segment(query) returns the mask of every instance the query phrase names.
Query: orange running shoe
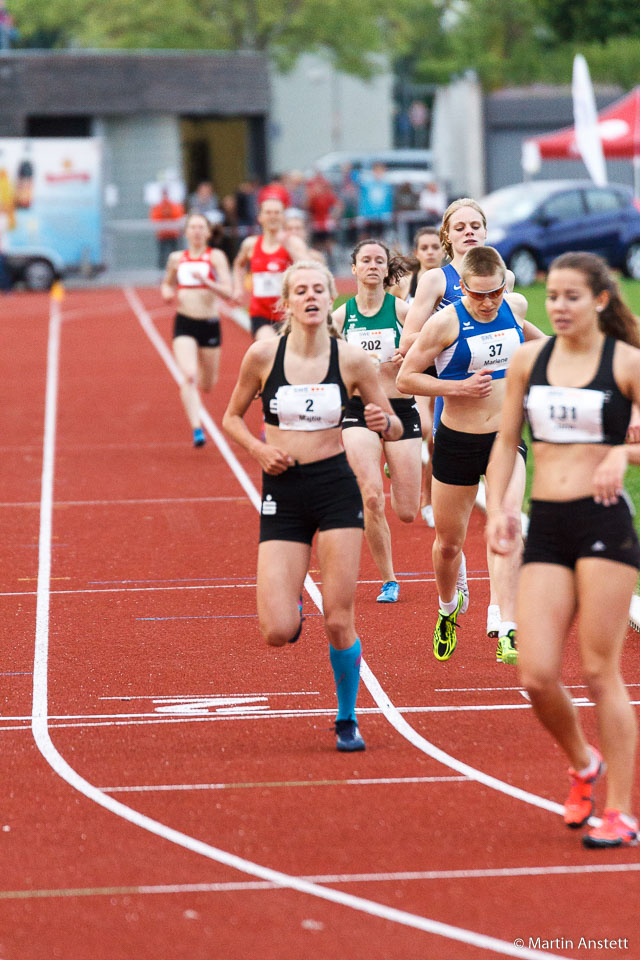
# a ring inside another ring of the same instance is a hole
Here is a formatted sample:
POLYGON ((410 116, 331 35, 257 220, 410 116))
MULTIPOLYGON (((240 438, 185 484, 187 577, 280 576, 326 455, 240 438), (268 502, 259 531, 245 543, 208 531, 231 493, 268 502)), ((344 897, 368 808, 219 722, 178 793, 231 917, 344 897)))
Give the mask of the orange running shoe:
POLYGON ((572 782, 570 792, 564 806, 564 822, 571 828, 580 828, 586 823, 593 811, 594 803, 592 797, 593 785, 604 772, 606 768, 601 755, 594 747, 589 747, 592 757, 592 762, 586 775, 581 776, 573 768, 569 768, 568 773, 572 782))
POLYGON ((602 824, 588 832, 582 839, 583 845, 588 848, 604 848, 626 846, 635 846, 638 841, 638 819, 614 809, 609 808, 604 811, 602 824))

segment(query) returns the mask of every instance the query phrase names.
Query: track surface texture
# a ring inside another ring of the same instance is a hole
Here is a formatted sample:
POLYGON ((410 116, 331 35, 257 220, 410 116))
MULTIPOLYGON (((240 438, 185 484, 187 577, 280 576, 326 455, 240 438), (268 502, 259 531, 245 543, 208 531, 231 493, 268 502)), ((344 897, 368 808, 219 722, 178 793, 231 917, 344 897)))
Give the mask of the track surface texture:
MULTIPOLYGON (((173 318, 154 289, 69 292, 59 304, 42 295, 13 294, 2 301, 0 513, 3 533, 0 567, 3 709, 0 919, 0 960, 419 960, 476 960, 489 956, 601 958, 614 954, 640 959, 640 922, 637 909, 639 849, 588 853, 558 815, 567 790, 566 761, 535 720, 512 667, 495 663, 495 646, 484 634, 488 588, 482 513, 473 513, 466 550, 472 599, 453 659, 440 665, 431 654, 436 598, 431 559, 432 532, 420 521, 404 527, 390 514, 401 600, 395 605, 375 604, 380 582, 365 545, 357 595, 357 619, 366 665, 358 712, 368 750, 352 756, 336 753, 333 726, 335 691, 313 585, 304 602, 307 616, 301 641, 290 649, 268 650, 258 634, 255 599, 258 516, 255 507, 214 441, 194 451, 171 371, 140 322, 151 323, 168 346, 173 318)), ((221 380, 204 404, 218 426, 249 340, 247 333, 225 319, 221 380)), ((586 701, 573 637, 568 644, 565 674, 590 735, 596 737, 594 708, 586 701)), ((640 698, 637 634, 629 633, 623 670, 634 700, 640 698)), ((258 489, 258 465, 236 447, 234 455, 258 489)), ((257 403, 248 422, 259 430, 257 403)))

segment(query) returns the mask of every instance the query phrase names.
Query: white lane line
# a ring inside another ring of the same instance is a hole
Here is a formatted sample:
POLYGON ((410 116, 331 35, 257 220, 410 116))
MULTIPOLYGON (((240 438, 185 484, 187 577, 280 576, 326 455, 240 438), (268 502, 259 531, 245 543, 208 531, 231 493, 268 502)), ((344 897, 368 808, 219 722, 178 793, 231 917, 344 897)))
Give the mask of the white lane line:
MULTIPOLYGON (((380 883, 414 881, 484 879, 510 879, 524 877, 535 877, 572 876, 634 872, 640 871, 640 863, 620 863, 564 866, 501 868, 470 870, 410 871, 375 874, 314 875, 303 877, 308 881, 318 883, 348 884, 353 883, 380 883)), ((260 881, 187 883, 179 884, 159 884, 122 887, 69 888, 5 891, 0 892, 0 899, 35 899, 92 896, 158 895, 194 893, 217 893, 265 891, 279 889, 274 884, 260 881)), ((550 956, 539 953, 536 956, 550 956)))
POLYGON ((180 784, 156 785, 121 786, 114 787, 104 786, 99 788, 108 793, 141 792, 165 792, 201 790, 223 790, 310 787, 345 785, 357 786, 380 785, 437 783, 444 782, 472 782, 461 776, 435 776, 433 777, 364 778, 284 781, 244 783, 180 784))
MULTIPOLYGON (((93 588, 81 588, 65 590, 52 590, 50 595, 75 595, 105 593, 128 593, 194 590, 216 590, 246 588, 256 589, 256 582, 247 584, 243 583, 227 584, 212 583, 203 585, 170 585, 155 587, 115 587, 93 588)), ((36 596, 38 591, 6 591, 0 593, 0 597, 36 596)), ((416 583, 435 582, 434 578, 419 578, 413 579, 399 578, 399 583, 416 583)), ((372 580, 357 580, 358 585, 381 584, 379 579, 372 580)), ((488 577, 467 577, 468 581, 477 580, 488 580, 488 577)))
MULTIPOLYGON (((51 740, 48 724, 48 665, 52 516, 60 327, 59 306, 52 300, 47 368, 41 497, 40 529, 32 721, 33 736, 38 748, 53 770, 79 792, 102 807, 157 836, 230 867, 276 884, 281 887, 294 890, 377 917, 452 940, 467 943, 498 954, 523 958, 552 957, 556 960, 568 960, 557 955, 520 946, 478 933, 422 917, 273 870, 207 844, 144 815, 106 794, 77 773, 59 753, 51 740)), ((174 360, 145 313, 140 301, 133 291, 127 291, 127 297, 140 321, 146 328, 171 369, 175 370, 174 360)), ((256 507, 260 505, 260 498, 216 427, 212 424, 222 443, 221 450, 239 480, 244 476, 243 487, 256 507)))
MULTIPOLYGON (((201 503, 234 502, 240 504, 246 504, 246 499, 238 496, 230 497, 191 497, 169 498, 137 498, 104 500, 64 500, 54 501, 54 508, 77 506, 81 507, 88 506, 150 505, 152 504, 165 505, 187 503, 201 503)), ((35 508, 41 505, 36 501, 27 501, 25 502, 0 502, 0 508, 6 507, 11 508, 35 508)))

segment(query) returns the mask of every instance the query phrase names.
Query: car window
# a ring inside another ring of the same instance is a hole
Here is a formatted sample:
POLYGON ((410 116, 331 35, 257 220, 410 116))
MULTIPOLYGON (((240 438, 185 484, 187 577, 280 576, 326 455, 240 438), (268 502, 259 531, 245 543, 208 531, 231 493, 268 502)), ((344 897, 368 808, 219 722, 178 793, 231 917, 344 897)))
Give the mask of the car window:
POLYGON ((585 211, 582 197, 579 191, 567 191, 552 197, 545 203, 542 211, 545 216, 557 221, 573 219, 578 218, 585 215, 585 211))
POLYGON ((622 196, 613 190, 607 189, 599 189, 588 188, 584 191, 588 210, 594 213, 605 213, 619 211, 624 204, 622 196))

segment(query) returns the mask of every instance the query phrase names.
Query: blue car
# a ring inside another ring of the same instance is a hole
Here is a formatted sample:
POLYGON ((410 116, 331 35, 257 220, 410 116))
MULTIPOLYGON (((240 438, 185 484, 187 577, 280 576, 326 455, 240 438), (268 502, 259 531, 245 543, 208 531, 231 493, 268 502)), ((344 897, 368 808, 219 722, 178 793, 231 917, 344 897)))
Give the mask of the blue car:
POLYGON ((640 213, 629 188, 616 184, 600 187, 589 181, 533 181, 500 189, 484 197, 480 203, 487 217, 488 227, 487 243, 496 248, 515 275, 517 286, 527 286, 535 282, 537 271, 546 270, 555 256, 568 251, 589 251, 602 256, 612 267, 620 269, 634 279, 640 279, 640 213))

